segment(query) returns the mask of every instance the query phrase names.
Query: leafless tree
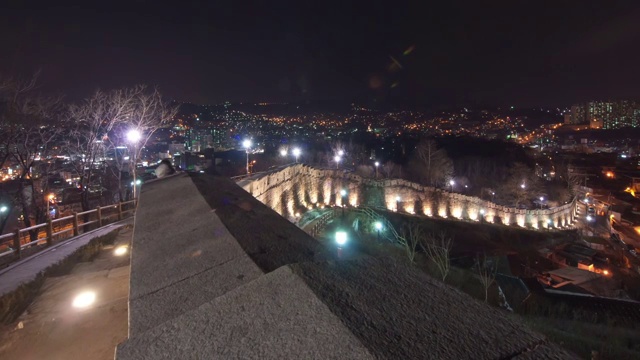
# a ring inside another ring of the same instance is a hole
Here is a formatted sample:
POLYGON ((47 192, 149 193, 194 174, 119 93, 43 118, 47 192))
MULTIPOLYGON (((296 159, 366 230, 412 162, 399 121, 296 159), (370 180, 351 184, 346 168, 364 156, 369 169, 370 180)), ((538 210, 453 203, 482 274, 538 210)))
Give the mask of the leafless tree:
POLYGON ((483 256, 477 255, 476 260, 475 268, 485 292, 485 303, 488 299, 488 290, 493 283, 495 279, 497 270, 495 266, 487 258, 486 254, 481 255, 483 256))
POLYGON ((381 172, 385 178, 392 178, 396 173, 396 171, 399 166, 393 162, 392 161, 388 161, 382 165, 381 168, 381 172))
POLYGON ((422 140, 417 146, 410 162, 410 170, 417 178, 418 182, 425 185, 434 186, 444 186, 453 175, 453 164, 451 160, 447 155, 445 150, 437 147, 435 140, 422 140))
MULTIPOLYGON (((23 81, 14 79, 2 81, 0 88, 0 149, 0 157, 1 165, 10 160, 21 168, 16 199, 21 208, 25 227, 31 226, 32 217, 37 223, 44 220, 44 209, 45 200, 41 193, 48 192, 48 177, 50 170, 50 165, 54 163, 50 158, 50 153, 55 140, 61 131, 56 122, 61 102, 59 97, 52 98, 42 96, 36 93, 38 73, 31 78, 23 81)), ((34 231, 31 235, 32 239, 38 235, 34 231)))
POLYGON ((443 231, 438 234, 431 234, 426 237, 425 241, 421 244, 425 253, 430 260, 436 267, 444 282, 450 270, 450 252, 454 238, 448 236, 443 231))
MULTIPOLYGON (((82 207, 88 209, 89 205, 89 190, 100 178, 100 172, 104 173, 104 155, 107 150, 114 150, 117 146, 125 145, 124 139, 128 130, 137 129, 143 136, 133 152, 129 152, 135 159, 139 159, 143 148, 155 131, 164 126, 175 116, 177 108, 165 103, 157 89, 148 90, 146 86, 135 86, 137 87, 115 90, 108 92, 97 91, 94 95, 79 104, 70 106, 66 123, 69 141, 67 148, 82 188, 82 207)), ((120 165, 113 168, 121 169, 120 165)), ((117 190, 121 193, 121 187, 117 190)))
POLYGON ((500 195, 507 201, 515 205, 516 207, 530 199, 538 196, 541 189, 539 178, 535 174, 531 168, 522 163, 515 163, 511 168, 509 172, 509 176, 500 190, 500 195))
POLYGON ((424 229, 417 223, 413 222, 404 225, 402 229, 400 236, 398 240, 404 248, 406 252, 408 258, 411 263, 415 262, 414 261, 416 252, 419 244, 424 241, 424 229))

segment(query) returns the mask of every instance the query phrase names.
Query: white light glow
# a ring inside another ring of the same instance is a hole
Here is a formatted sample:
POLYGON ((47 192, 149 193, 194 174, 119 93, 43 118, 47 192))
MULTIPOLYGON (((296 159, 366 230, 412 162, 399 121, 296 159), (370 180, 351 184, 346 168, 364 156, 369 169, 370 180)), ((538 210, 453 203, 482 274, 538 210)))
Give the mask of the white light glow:
POLYGON ((124 246, 118 246, 114 251, 114 255, 119 256, 125 255, 128 251, 128 247, 123 245, 124 246))
POLYGON ((138 130, 134 129, 131 129, 127 134, 127 138, 130 142, 135 143, 136 143, 140 140, 141 136, 141 134, 138 130))
POLYGON ((79 294, 75 297, 73 301, 72 306, 76 308, 85 308, 91 305, 95 302, 96 296, 95 292, 91 291, 87 291, 79 294))
POLYGON ((347 241, 347 233, 343 231, 338 231, 337 233, 336 231, 336 236, 335 240, 338 245, 345 245, 347 241))

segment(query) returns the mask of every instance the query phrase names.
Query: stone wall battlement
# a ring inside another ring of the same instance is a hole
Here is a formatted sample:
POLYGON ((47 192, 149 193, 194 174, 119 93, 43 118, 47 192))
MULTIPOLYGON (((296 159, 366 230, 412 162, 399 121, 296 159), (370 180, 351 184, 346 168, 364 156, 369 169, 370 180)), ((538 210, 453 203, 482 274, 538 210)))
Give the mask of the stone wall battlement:
POLYGON ((353 207, 366 206, 418 215, 474 221, 482 221, 535 229, 562 228, 570 225, 575 220, 576 200, 562 206, 548 209, 520 209, 502 206, 479 198, 451 192, 442 189, 424 186, 402 179, 369 179, 340 169, 320 169, 301 164, 295 164, 278 170, 257 175, 239 183, 246 191, 284 217, 292 217, 296 214, 315 207, 342 206, 344 202, 353 207), (341 196, 341 190, 346 190, 346 196, 341 196))

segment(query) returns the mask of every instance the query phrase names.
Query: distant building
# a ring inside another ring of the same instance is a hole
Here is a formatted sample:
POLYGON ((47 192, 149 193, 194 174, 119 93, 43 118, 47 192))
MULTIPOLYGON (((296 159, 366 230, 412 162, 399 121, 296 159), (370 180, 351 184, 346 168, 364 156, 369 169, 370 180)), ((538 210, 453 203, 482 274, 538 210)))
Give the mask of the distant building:
POLYGON ((617 101, 593 101, 585 103, 573 105, 571 108, 571 113, 569 123, 573 125, 582 124, 588 124, 590 128, 597 129, 613 129, 625 127, 636 127, 640 125, 640 102, 625 100, 617 101))

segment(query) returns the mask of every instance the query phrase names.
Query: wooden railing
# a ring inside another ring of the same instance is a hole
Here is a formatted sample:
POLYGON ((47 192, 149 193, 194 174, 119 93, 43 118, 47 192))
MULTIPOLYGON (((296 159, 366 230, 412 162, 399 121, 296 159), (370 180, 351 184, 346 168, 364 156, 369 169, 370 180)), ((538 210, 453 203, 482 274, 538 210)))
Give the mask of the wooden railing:
POLYGON ((64 240, 78 235, 87 231, 87 226, 95 224, 97 229, 112 222, 121 220, 128 216, 135 210, 136 204, 136 199, 77 213, 57 219, 49 219, 44 223, 20 229, 14 232, 0 236, 0 259, 13 254, 13 259, 1 262, 5 263, 33 254, 42 249, 64 240), (34 230, 38 235, 32 240, 34 230), (47 245, 44 247, 39 245, 47 245), (33 247, 36 251, 32 251, 33 247))

